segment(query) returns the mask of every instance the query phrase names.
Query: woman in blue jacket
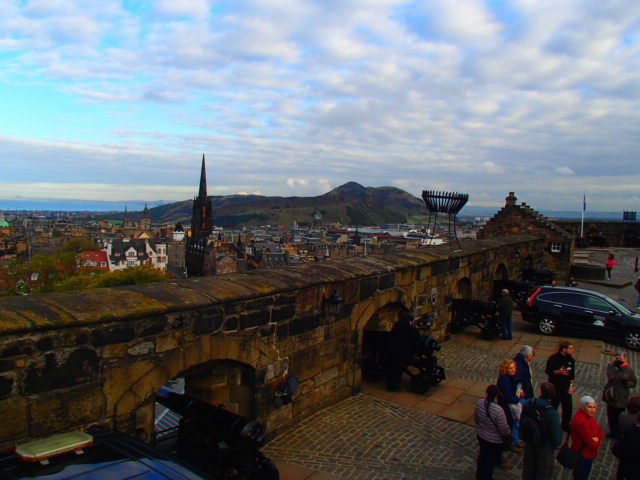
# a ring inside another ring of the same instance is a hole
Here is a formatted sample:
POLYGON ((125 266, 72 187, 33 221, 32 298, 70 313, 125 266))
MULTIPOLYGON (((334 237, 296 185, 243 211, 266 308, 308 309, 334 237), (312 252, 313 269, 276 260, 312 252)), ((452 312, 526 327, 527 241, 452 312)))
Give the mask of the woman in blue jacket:
POLYGON ((517 366, 515 361, 510 359, 504 359, 501 363, 499 371, 499 375, 496 383, 499 389, 498 403, 504 410, 513 438, 511 450, 515 452, 521 452, 523 444, 520 440, 518 433, 522 409, 517 388, 518 382, 516 374, 517 372, 517 366))

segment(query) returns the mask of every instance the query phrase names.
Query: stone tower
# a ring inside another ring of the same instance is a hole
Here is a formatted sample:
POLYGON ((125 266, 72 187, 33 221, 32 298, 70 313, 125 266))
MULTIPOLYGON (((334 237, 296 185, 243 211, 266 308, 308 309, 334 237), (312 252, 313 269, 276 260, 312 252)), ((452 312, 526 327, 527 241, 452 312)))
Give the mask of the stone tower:
POLYGON ((213 231, 212 202, 207 193, 205 158, 203 153, 199 189, 198 196, 194 198, 191 222, 191 232, 187 242, 186 253, 186 260, 187 274, 189 277, 196 276, 206 276, 211 275, 215 272, 213 252, 209 245, 208 240, 213 231))
POLYGON ((151 214, 148 208, 147 203, 145 203, 145 207, 142 213, 140 227, 142 230, 149 231, 151 230, 151 214))

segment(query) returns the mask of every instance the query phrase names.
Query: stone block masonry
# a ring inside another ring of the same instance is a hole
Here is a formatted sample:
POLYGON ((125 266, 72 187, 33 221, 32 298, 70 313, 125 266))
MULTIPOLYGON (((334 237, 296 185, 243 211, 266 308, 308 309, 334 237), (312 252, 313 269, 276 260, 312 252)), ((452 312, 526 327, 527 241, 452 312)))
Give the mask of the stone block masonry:
POLYGON ((369 321, 382 315, 388 327, 402 310, 417 317, 428 314, 434 317, 433 333, 441 340, 447 336, 450 317, 450 299, 464 295, 488 300, 496 274, 517 279, 524 267, 543 268, 544 240, 531 234, 462 242, 462 251, 452 252, 446 245, 339 261, 135 286, 0 299, 0 449, 21 441, 69 429, 104 424, 129 434, 140 428, 152 434, 154 391, 174 378, 184 377, 186 393, 212 403, 223 402, 229 408, 263 422, 272 436, 314 412, 359 392, 363 332, 369 321), (273 395, 287 376, 295 373, 301 383, 291 405, 276 407, 273 395), (324 303, 335 289, 345 302, 338 317, 329 316, 324 303))

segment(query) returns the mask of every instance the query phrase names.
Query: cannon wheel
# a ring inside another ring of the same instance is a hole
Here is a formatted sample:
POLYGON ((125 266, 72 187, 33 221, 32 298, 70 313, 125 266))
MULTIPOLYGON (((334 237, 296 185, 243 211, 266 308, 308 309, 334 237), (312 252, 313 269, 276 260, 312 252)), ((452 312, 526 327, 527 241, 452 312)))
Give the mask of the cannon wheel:
POLYGON ((435 383, 438 384, 445 379, 446 379, 445 371, 443 367, 439 365, 436 369, 435 379, 435 383))

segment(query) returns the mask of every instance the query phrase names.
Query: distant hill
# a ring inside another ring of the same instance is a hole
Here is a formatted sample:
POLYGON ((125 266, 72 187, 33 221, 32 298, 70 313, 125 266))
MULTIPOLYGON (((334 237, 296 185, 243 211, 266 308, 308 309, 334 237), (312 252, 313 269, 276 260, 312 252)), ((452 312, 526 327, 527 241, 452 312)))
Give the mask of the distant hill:
MULTIPOLYGON (((378 225, 386 223, 425 223, 428 213, 422 200, 400 189, 393 187, 366 187, 354 182, 349 182, 323 195, 315 197, 271 197, 252 195, 212 196, 214 223, 224 227, 255 225, 291 225, 295 222, 302 224, 311 224, 317 210, 321 213, 323 223, 339 223, 345 225, 378 225)), ((188 200, 155 207, 150 209, 153 222, 170 224, 179 221, 190 224, 192 212, 192 201, 188 200)))
MULTIPOLYGON (((428 213, 422 200, 396 187, 365 187, 355 182, 349 182, 323 195, 315 197, 271 197, 252 195, 213 196, 214 220, 216 224, 228 227, 255 225, 292 225, 294 221, 302 225, 312 223, 314 212, 321 211, 323 223, 340 223, 346 225, 377 225, 385 223, 426 223, 428 213)), ((47 212, 52 215, 62 212, 75 215, 89 216, 95 219, 121 219, 126 206, 132 219, 139 219, 143 207, 148 203, 154 224, 171 224, 179 221, 190 225, 192 210, 192 200, 188 200, 170 203, 160 200, 154 202, 130 201, 96 201, 61 199, 37 199, 21 198, 17 200, 0 200, 0 210, 7 214, 26 215, 37 212, 47 212)), ((488 207, 466 205, 459 214, 459 218, 491 217, 501 209, 503 205, 488 207)), ((585 220, 622 221, 622 211, 616 212, 596 211, 587 210, 585 220)), ((552 219, 580 219, 581 212, 539 209, 540 213, 552 219)))

